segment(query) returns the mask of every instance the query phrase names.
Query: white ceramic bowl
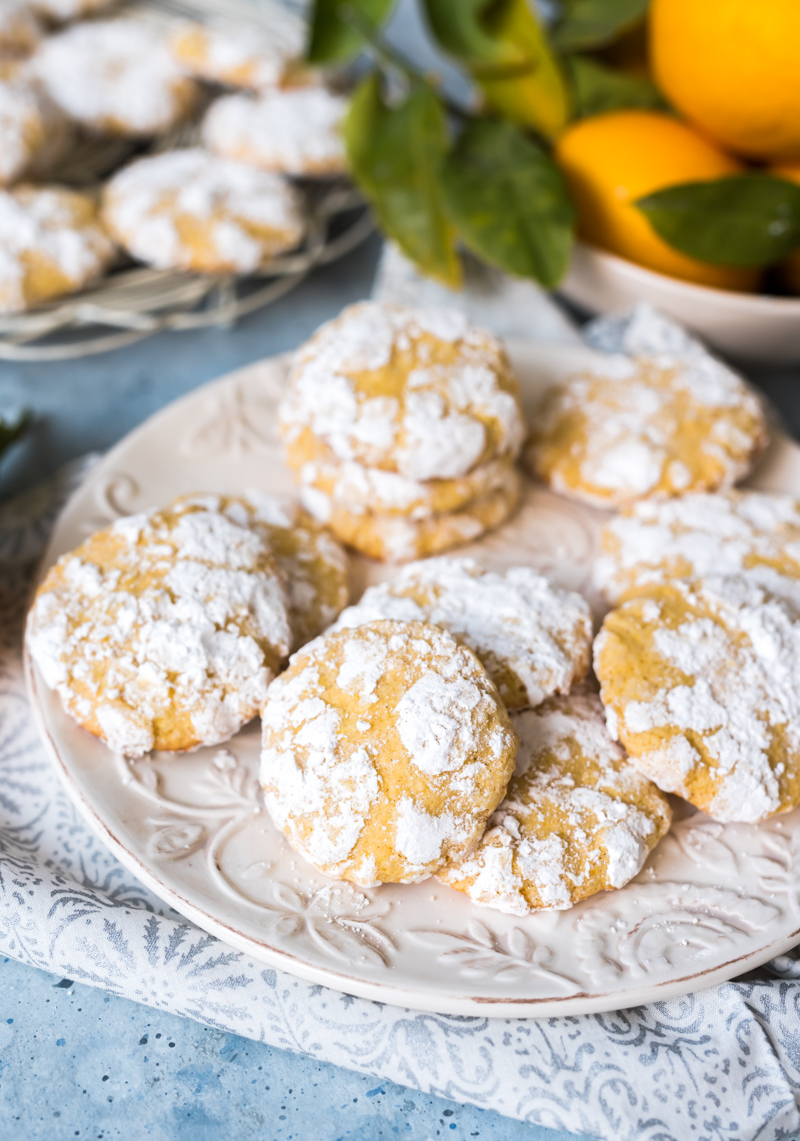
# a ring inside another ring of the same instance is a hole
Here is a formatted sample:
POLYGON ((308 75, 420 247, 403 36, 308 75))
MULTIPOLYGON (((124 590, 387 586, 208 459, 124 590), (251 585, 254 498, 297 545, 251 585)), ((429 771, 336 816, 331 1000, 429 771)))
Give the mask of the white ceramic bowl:
POLYGON ((725 355, 772 364, 800 362, 800 298, 787 298, 728 291, 696 285, 660 274, 588 245, 576 243, 570 269, 560 291, 572 302, 595 313, 607 313, 626 309, 640 301, 646 301, 680 321, 725 355))

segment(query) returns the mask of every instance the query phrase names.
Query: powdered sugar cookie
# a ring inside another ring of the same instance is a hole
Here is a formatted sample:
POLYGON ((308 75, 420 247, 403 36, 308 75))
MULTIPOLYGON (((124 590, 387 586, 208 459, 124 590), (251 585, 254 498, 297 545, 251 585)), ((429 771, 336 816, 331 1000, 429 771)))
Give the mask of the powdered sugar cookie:
POLYGON ((53 22, 62 23, 93 15, 116 4, 118 0, 29 0, 30 5, 39 15, 53 22))
POLYGON ((35 49, 41 38, 42 33, 41 28, 32 11, 30 5, 23 0, 5 0, 0 6, 0 59, 14 59, 26 57, 35 49))
POLYGON ((471 849, 481 836, 486 820, 501 799, 513 767, 517 741, 496 690, 475 656, 443 630, 425 624, 384 621, 323 635, 293 657, 287 670, 272 684, 262 715, 263 739, 261 778, 270 815, 298 852, 326 874, 365 885, 387 882, 414 882, 427 877, 448 859, 471 849))
POLYGON ((5 184, 15 181, 25 173, 33 173, 43 168, 63 150, 68 138, 68 129, 64 117, 38 87, 18 77, 0 81, 0 183, 5 184))
POLYGON ((78 24, 46 40, 37 52, 33 63, 37 75, 54 102, 74 121, 93 131, 129 137, 147 137, 168 129, 185 117, 195 102, 197 91, 196 83, 184 74, 170 53, 162 35, 157 29, 137 20, 119 19, 78 24))
POLYGON ((800 502, 792 496, 745 490, 717 494, 696 494, 662 502, 642 501, 609 520, 602 531, 601 554, 595 563, 594 578, 597 586, 612 604, 639 587, 676 578, 691 578, 714 574, 736 574, 766 568, 792 580, 800 580, 800 502))
POLYGON ((719 576, 700 580, 653 584, 607 616, 595 645, 594 660, 610 732, 624 744, 634 765, 665 791, 677 793, 719 821, 756 822, 800 804, 800 622, 796 608, 744 576, 719 576))
POLYGON ((669 829, 671 813, 667 797, 628 763, 622 749, 610 739, 604 724, 602 706, 593 694, 577 694, 549 699, 537 709, 513 715, 512 723, 521 739, 514 777, 481 842, 473 852, 451 861, 437 878, 470 896, 475 903, 520 916, 541 909, 566 909, 602 890, 620 888, 640 871, 648 855, 669 829))
POLYGON ((768 440, 763 408, 757 395, 733 372, 706 354, 690 359, 667 355, 634 359, 610 353, 602 370, 577 375, 552 388, 537 415, 526 456, 531 471, 557 491, 600 506, 623 505, 645 497, 661 498, 728 487, 747 474, 768 440))
POLYGON ((289 650, 290 633, 283 579, 262 537, 250 528, 237 525, 221 513, 200 506, 131 516, 120 520, 59 560, 39 588, 27 625, 27 646, 47 685, 57 691, 68 714, 116 750, 135 756, 151 750, 184 750, 225 741, 258 712, 266 697, 268 684, 289 650))
POLYGON ((509 457, 491 461, 456 479, 412 480, 397 473, 367 467, 355 462, 338 461, 328 446, 318 441, 308 429, 303 429, 286 446, 286 461, 308 496, 318 491, 321 504, 329 503, 353 513, 376 513, 382 515, 401 515, 414 520, 457 510, 506 484, 513 460, 509 457))
POLYGON ((121 170, 108 182, 103 199, 103 217, 112 235, 136 258, 152 266, 214 273, 252 273, 265 266, 273 257, 297 246, 306 230, 301 200, 295 190, 280 178, 216 157, 199 148, 177 150, 137 160, 121 170))
POLYGON ((280 429, 289 447, 306 427, 341 460, 397 473, 416 481, 458 478, 493 459, 518 454, 525 432, 518 385, 502 346, 492 335, 470 327, 461 313, 445 309, 412 309, 365 301, 347 308, 337 319, 322 326, 296 356, 288 391, 279 410, 280 429))
POLYGON ((178 28, 170 38, 170 49, 180 65, 198 78, 221 84, 252 89, 274 86, 282 82, 303 50, 301 27, 299 21, 296 26, 290 25, 261 30, 254 26, 231 23, 187 23, 178 28))
POLYGON ((239 94, 226 96, 213 103, 206 114, 202 129, 204 142, 211 150, 225 157, 250 164, 264 170, 295 176, 328 176, 342 173, 347 166, 341 127, 348 105, 346 97, 331 92, 324 85, 312 85, 263 91, 257 98, 239 94))
POLYGON ((442 627, 477 654, 496 686, 508 709, 536 706, 552 693, 566 693, 586 674, 591 654, 592 626, 588 604, 580 595, 553 587, 545 577, 528 567, 513 567, 502 573, 484 570, 473 559, 440 557, 417 562, 403 568, 391 582, 369 587, 358 604, 347 609, 340 615, 336 628, 352 627, 380 619, 428 622, 442 627))
POLYGON ((485 533, 500 526, 512 517, 519 504, 521 493, 520 473, 513 467, 508 467, 495 489, 456 511, 418 518, 351 511, 314 490, 301 488, 301 500, 309 512, 332 530, 342 542, 367 556, 381 561, 404 562, 430 556, 476 540, 485 533))
POLYGON ((19 312, 52 298, 78 290, 99 276, 115 257, 113 245, 99 223, 94 202, 88 195, 57 187, 38 187, 20 185, 9 191, 0 190, 0 313, 19 312))
POLYGON ((283 574, 287 591, 293 650, 297 649, 330 626, 347 604, 349 595, 347 557, 342 547, 329 532, 296 505, 250 488, 238 497, 206 495, 183 497, 174 505, 177 511, 200 505, 208 510, 221 512, 238 525, 253 528, 262 535, 283 574))

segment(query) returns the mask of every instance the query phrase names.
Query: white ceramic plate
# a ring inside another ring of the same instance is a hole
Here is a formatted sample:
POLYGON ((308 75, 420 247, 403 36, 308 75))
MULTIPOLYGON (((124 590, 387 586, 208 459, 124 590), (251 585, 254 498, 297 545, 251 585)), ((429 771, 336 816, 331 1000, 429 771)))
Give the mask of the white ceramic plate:
MULTIPOLYGON (((159 896, 201 927, 258 959, 312 981, 372 999, 441 1013, 539 1017, 614 1009, 659 999, 728 979, 787 949, 800 939, 800 810, 760 826, 721 825, 685 809, 638 878, 620 891, 603 893, 570 910, 521 919, 483 908, 435 881, 365 890, 326 880, 292 852, 257 801, 258 724, 248 727, 225 747, 179 756, 159 755, 129 763, 74 724, 28 662, 30 697, 56 768, 76 806, 119 860, 159 896)), ((286 360, 274 359, 232 374, 172 404, 122 441, 94 470, 67 506, 56 528, 42 569, 88 534, 120 514, 166 502, 176 494, 197 490, 233 492, 252 485, 278 494, 292 491, 274 431, 275 405, 285 378, 286 360)), ((530 485, 521 512, 509 525, 468 549, 489 566, 531 563, 570 588, 584 585, 602 515, 530 485)), ((510 346, 532 409, 545 385, 587 359, 583 347, 510 346)), ((800 492, 800 448, 780 438, 759 471, 759 485, 800 492)), ((353 559, 353 592, 390 571, 353 559)))
POLYGON ((721 352, 734 357, 775 364, 800 362, 800 298, 778 297, 729 291, 692 284, 650 270, 591 246, 576 242, 569 273, 560 288, 568 299, 595 313, 609 313, 628 309, 640 301, 647 301, 684 324, 721 352))

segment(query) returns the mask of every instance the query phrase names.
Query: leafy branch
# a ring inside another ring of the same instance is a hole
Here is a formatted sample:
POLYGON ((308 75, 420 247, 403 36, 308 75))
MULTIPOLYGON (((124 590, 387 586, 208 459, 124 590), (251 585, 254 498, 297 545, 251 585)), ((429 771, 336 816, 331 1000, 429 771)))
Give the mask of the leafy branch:
MULTIPOLYGON (((544 29, 529 0, 418 0, 432 39, 469 77, 481 99, 473 110, 451 105, 435 76, 426 75, 388 44, 382 34, 393 8, 393 0, 314 0, 306 56, 312 64, 342 64, 365 52, 372 64, 354 92, 344 131, 351 171, 383 230, 423 272, 455 287, 461 280, 459 245, 507 272, 556 288, 569 264, 576 215, 566 186, 549 147, 572 120, 629 107, 668 110, 663 97, 647 77, 611 67, 603 49, 643 21, 649 0, 562 0, 560 16, 552 28, 544 29)), ((667 188, 636 202, 656 232, 673 247, 701 260, 731 265, 761 265, 779 261, 800 244, 800 187, 781 179, 755 174, 667 188)))

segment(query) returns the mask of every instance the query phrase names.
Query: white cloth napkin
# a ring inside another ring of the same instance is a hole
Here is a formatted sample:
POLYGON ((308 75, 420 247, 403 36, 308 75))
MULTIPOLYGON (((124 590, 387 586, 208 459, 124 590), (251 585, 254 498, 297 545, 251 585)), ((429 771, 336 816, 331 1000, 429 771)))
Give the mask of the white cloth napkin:
MULTIPOLYGON (((0 953, 113 993, 289 1050, 545 1126, 621 1141, 767 1141, 794 1136, 800 1127, 800 980, 800 963, 789 954, 749 978, 678 999, 616 1013, 534 1021, 431 1015, 347 996, 270 969, 208 935, 165 906, 118 864, 73 810, 37 737, 23 687, 20 659, 21 627, 30 573, 58 507, 82 473, 81 466, 0 510, 0 953)), ((534 309, 553 305, 525 289, 527 329, 535 331, 534 309)))

